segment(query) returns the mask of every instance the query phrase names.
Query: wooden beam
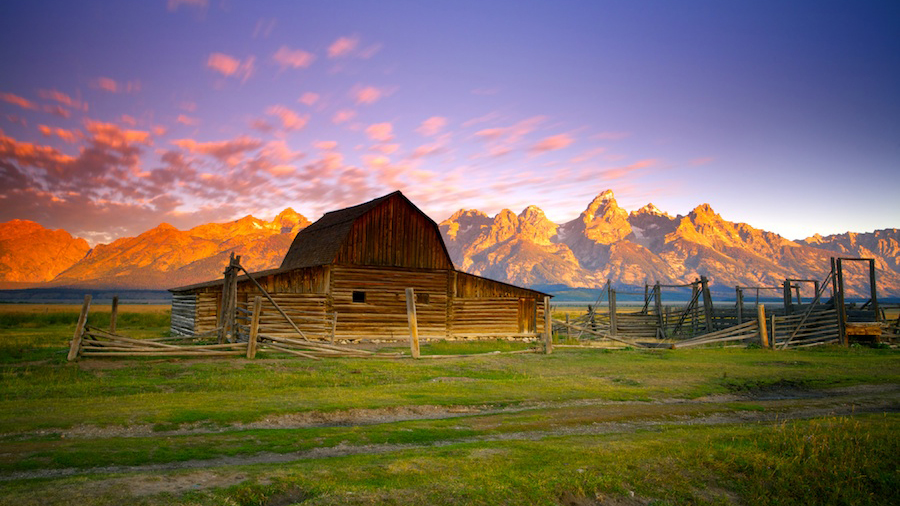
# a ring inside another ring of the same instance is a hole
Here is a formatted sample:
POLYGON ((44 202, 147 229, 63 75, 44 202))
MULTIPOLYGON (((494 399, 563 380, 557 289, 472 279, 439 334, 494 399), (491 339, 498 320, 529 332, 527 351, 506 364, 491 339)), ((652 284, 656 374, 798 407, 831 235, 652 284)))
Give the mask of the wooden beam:
POLYGON ((118 295, 115 295, 112 300, 110 322, 110 326, 109 328, 111 333, 116 333, 117 317, 119 299, 118 295))
POLYGON ((255 358, 257 348, 257 344, 259 325, 261 310, 262 298, 259 296, 255 296, 252 311, 252 317, 247 349, 247 358, 251 359, 255 358))
POLYGON ((610 336, 617 336, 617 325, 616 302, 616 291, 610 287, 609 292, 609 307, 610 329, 610 336))
POLYGON ((706 330, 707 334, 714 331, 712 322, 713 312, 713 305, 708 284, 708 280, 705 276, 701 276, 700 280, 704 306, 706 330))
POLYGON ((275 301, 271 296, 242 266, 238 265, 238 268, 245 273, 247 277, 263 294, 271 302, 275 308, 304 340, 308 340, 304 334, 284 311, 275 301))
POLYGON ((73 337, 67 359, 68 361, 72 361, 77 358, 81 348, 81 344, 87 319, 92 297, 90 294, 85 294, 83 304, 73 337))
POLYGON ((410 336, 410 346, 412 357, 416 359, 420 358, 419 340, 415 301, 415 294, 413 288, 406 288, 405 291, 406 295, 407 313, 410 336))
POLYGON ((545 295, 544 300, 544 350, 545 354, 551 354, 553 345, 552 342, 552 327, 550 307, 550 297, 545 295))

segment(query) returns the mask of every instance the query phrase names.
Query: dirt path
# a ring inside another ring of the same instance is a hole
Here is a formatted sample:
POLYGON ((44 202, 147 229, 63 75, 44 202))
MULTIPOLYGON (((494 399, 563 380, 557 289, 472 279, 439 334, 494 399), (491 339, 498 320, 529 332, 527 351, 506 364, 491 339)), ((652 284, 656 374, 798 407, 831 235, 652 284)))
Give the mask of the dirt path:
POLYGON ((327 412, 314 411, 268 416, 262 420, 246 423, 237 423, 213 427, 203 423, 183 424, 176 430, 160 431, 151 424, 134 424, 127 426, 109 426, 79 425, 64 429, 49 429, 8 435, 15 437, 29 438, 57 434, 65 438, 150 437, 213 434, 233 431, 263 429, 289 429, 369 425, 417 420, 443 419, 482 415, 510 414, 537 409, 559 409, 589 406, 614 406, 660 404, 700 404, 748 401, 760 401, 818 399, 849 397, 856 397, 861 401, 874 395, 894 395, 900 398, 900 384, 880 384, 876 385, 861 385, 825 390, 814 390, 794 388, 776 388, 742 394, 708 396, 695 399, 665 399, 649 401, 613 401, 602 399, 581 399, 572 401, 523 403, 512 406, 485 405, 465 406, 416 405, 371 409, 356 409, 327 412))
MULTIPOLYGON (((864 385, 826 391, 769 391, 739 396, 718 396, 711 398, 680 401, 657 401, 661 403, 717 403, 752 400, 763 404, 767 402, 796 399, 799 403, 789 410, 733 411, 674 420, 642 420, 611 422, 598 422, 572 427, 555 427, 548 430, 517 432, 442 440, 430 445, 399 444, 351 445, 344 444, 291 453, 267 453, 137 466, 113 466, 40 470, 12 473, 0 476, 0 481, 39 478, 52 478, 91 474, 145 474, 176 470, 211 470, 243 465, 284 463, 308 459, 321 459, 360 454, 378 454, 410 449, 419 449, 482 441, 536 440, 551 436, 611 434, 665 426, 712 425, 743 423, 758 423, 829 416, 845 416, 863 413, 900 412, 900 385, 864 385)), ((343 414, 346 418, 334 418, 343 422, 335 425, 346 425, 352 419, 356 422, 383 423, 415 419, 510 413, 539 409, 597 405, 626 404, 592 400, 584 400, 566 403, 547 403, 516 408, 476 410, 456 412, 444 408, 433 413, 422 407, 410 407, 408 411, 384 413, 379 410, 358 418, 349 418, 349 414, 360 416, 355 411, 343 414)), ((261 422, 241 427, 266 428, 308 427, 308 422, 288 417, 289 421, 261 422)))

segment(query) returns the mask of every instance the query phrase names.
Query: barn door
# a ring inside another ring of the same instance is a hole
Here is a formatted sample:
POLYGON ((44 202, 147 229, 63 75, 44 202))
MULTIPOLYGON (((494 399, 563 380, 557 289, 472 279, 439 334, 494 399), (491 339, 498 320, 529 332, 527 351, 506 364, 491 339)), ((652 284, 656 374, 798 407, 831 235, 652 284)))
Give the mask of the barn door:
POLYGON ((518 309, 518 329, 519 333, 534 333, 536 330, 536 303, 534 298, 519 298, 518 309))

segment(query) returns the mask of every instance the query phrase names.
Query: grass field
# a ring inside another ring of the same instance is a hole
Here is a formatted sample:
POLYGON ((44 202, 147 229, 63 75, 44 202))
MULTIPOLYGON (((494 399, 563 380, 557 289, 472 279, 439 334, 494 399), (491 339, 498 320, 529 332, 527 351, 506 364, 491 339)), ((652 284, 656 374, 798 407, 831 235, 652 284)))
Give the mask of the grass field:
MULTIPOLYGON (((316 362, 265 353, 254 359, 95 359, 69 363, 64 359, 78 313, 75 306, 0 306, 0 505, 113 504, 271 505, 306 504, 603 504, 611 505, 742 504, 900 504, 900 354, 895 350, 854 347, 775 352, 761 349, 611 350, 559 349, 551 355, 491 355, 428 361, 337 359, 316 362)), ((132 337, 164 336, 168 328, 167 308, 158 306, 120 307, 118 328, 132 337)), ((521 349, 528 344, 502 342, 438 343, 422 347, 425 354, 521 349)), ((108 325, 109 308, 94 307, 90 318, 93 325, 108 325)))

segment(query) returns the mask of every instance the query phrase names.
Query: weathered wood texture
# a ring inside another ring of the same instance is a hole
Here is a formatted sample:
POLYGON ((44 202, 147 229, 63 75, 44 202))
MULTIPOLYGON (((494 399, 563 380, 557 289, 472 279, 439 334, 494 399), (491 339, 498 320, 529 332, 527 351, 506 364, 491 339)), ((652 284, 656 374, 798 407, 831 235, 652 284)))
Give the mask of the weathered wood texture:
POLYGON ((447 337, 448 271, 434 270, 412 270, 406 269, 334 265, 332 269, 331 302, 333 311, 337 313, 336 339, 343 340, 373 339, 407 341, 409 332, 405 294, 405 288, 414 288, 417 300, 416 305, 419 336, 423 339, 442 339, 447 337), (362 292, 365 302, 354 302, 353 292, 362 292))
MULTIPOLYGON (((173 293, 170 330, 172 335, 183 336, 191 336, 195 334, 196 327, 197 305, 197 294, 191 293, 173 293)), ((110 332, 116 332, 112 328, 110 332)))
POLYGON ((452 264, 444 246, 438 229, 435 224, 400 195, 395 195, 355 220, 346 239, 337 254, 334 263, 339 264, 413 268, 418 269, 453 269, 452 264))

